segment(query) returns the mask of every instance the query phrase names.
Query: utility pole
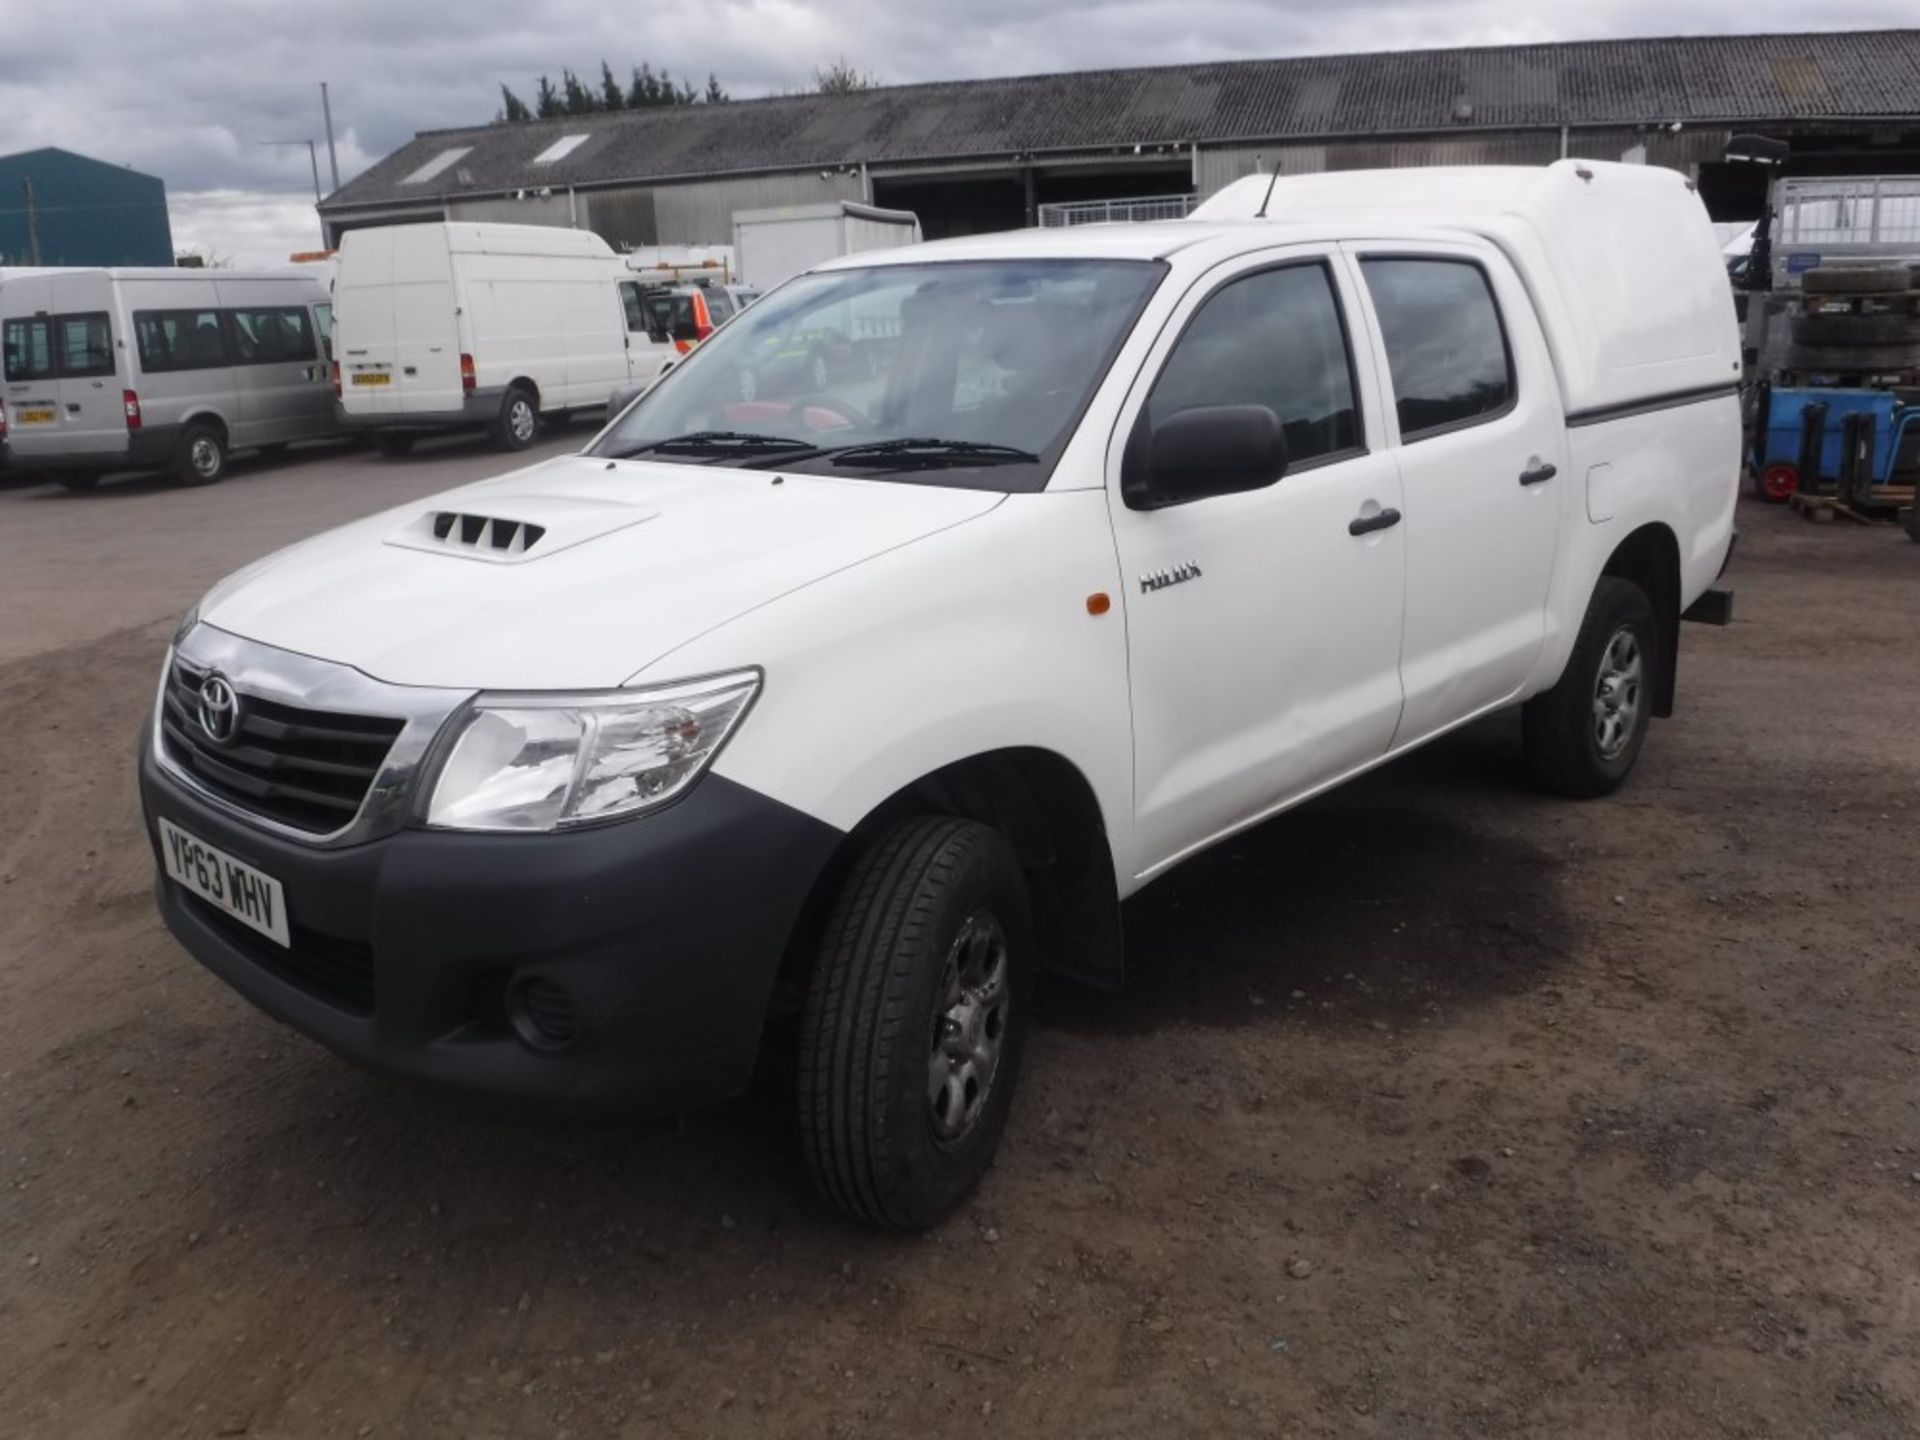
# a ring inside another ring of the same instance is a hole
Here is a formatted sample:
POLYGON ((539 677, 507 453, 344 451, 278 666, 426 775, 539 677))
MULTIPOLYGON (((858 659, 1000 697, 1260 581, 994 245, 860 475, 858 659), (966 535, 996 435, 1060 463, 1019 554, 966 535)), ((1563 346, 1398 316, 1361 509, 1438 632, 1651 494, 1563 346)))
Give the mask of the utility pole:
POLYGON ((335 192, 340 188, 340 179, 331 116, 328 82, 321 80, 320 85, 323 108, 323 114, 330 165, 332 187, 335 192))
POLYGON ((22 182, 24 194, 29 236, 29 264, 36 267, 41 265, 42 259, 38 212, 35 194, 30 176, 23 176, 22 182))

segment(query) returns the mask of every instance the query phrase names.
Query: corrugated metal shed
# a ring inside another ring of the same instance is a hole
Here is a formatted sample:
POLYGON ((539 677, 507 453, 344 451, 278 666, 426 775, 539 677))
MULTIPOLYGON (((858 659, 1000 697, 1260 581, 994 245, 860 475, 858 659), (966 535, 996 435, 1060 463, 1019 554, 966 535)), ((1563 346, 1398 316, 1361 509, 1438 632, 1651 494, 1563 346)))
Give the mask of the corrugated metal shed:
POLYGON ((0 157, 0 264, 21 265, 32 263, 35 230, 38 234, 39 264, 50 266, 172 266, 174 258, 164 185, 158 178, 56 148, 47 148, 0 157), (34 216, 29 215, 25 185, 32 183, 34 216))
POLYGON ((1653 39, 1297 58, 949 82, 886 88, 842 96, 797 96, 425 133, 329 197, 327 211, 478 193, 815 168, 905 165, 943 159, 1102 150, 1136 145, 1277 142, 1571 126, 1912 118, 1920 111, 1920 30, 1653 39), (444 152, 465 147, 468 152, 425 183, 405 180, 444 152), (570 133, 589 137, 558 162, 537 164, 534 157, 570 133))

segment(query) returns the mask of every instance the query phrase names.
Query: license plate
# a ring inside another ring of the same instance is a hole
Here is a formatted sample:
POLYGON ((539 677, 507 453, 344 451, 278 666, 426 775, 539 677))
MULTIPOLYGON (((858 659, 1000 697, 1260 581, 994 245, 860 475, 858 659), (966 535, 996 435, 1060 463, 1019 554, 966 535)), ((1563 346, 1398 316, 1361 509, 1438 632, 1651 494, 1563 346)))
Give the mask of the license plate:
POLYGON ((279 881, 200 840, 163 818, 159 820, 163 863, 169 877, 210 904, 284 946, 291 946, 282 887, 279 881))
POLYGON ((57 417, 57 408, 50 406, 21 407, 16 413, 17 423, 24 424, 54 423, 57 417))
POLYGON ((383 372, 354 373, 351 378, 354 385, 381 386, 390 384, 391 378, 390 374, 383 372))

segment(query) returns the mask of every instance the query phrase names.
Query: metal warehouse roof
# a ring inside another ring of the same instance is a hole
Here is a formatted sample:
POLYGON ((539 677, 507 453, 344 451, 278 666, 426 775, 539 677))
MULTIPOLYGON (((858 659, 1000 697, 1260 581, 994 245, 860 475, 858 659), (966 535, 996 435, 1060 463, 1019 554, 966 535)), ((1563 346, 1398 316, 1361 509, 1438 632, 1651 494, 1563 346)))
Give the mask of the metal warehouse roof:
POLYGON ((832 96, 813 94, 426 132, 330 196, 323 209, 437 199, 443 195, 852 164, 901 164, 976 156, 1094 150, 1138 144, 1240 142, 1457 130, 1714 121, 1760 122, 1914 116, 1920 112, 1920 30, 1648 39, 1306 57, 917 84, 832 96), (575 134, 588 137, 546 164, 534 158, 575 134), (433 161, 463 147, 465 152, 435 171, 433 161), (424 169, 428 179, 402 183, 424 169))

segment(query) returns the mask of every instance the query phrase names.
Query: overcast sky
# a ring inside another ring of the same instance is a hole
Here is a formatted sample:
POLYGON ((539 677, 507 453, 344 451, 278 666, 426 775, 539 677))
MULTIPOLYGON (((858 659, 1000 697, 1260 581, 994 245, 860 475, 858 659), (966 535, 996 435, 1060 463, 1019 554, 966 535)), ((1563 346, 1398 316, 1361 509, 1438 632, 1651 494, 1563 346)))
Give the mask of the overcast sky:
POLYGON ((1673 34, 1912 25, 1920 16, 1915 0, 1559 0, 920 0, 489 0, 328 0, 323 5, 257 0, 0 0, 0 154, 53 144, 159 175, 168 185, 177 247, 206 249, 241 263, 271 263, 320 240, 305 148, 269 148, 260 141, 323 137, 317 82, 330 81, 341 178, 346 180, 423 129, 482 122, 496 114, 502 82, 530 101, 537 76, 570 67, 586 76, 605 56, 621 76, 640 60, 701 81, 711 70, 737 99, 806 86, 814 67, 841 57, 889 82, 1360 50, 1673 34))

